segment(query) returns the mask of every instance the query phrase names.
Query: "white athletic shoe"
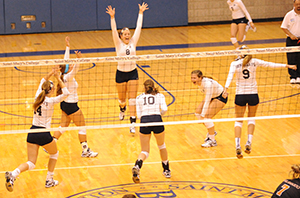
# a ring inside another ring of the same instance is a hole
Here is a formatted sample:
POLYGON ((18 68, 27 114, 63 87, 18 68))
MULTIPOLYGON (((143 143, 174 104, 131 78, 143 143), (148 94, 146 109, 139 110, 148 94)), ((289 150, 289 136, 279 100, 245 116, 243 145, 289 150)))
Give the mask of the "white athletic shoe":
POLYGON ((238 159, 242 159, 243 157, 241 147, 240 146, 236 148, 236 155, 238 159))
POLYGON ((165 170, 164 169, 163 174, 166 178, 171 178, 171 171, 169 170, 165 170))
MULTIPOLYGON (((207 133, 206 139, 204 141, 205 143, 208 139, 209 141, 209 133, 207 133)), ((216 130, 214 133, 215 137, 217 134, 216 130)))
POLYGON ((131 126, 130 128, 130 132, 131 134, 135 134, 136 130, 134 126, 131 126))
POLYGON ((125 116, 125 112, 120 111, 119 115, 119 119, 122 120, 124 120, 125 116))
POLYGON ((96 157, 98 154, 97 152, 93 152, 89 147, 86 152, 83 151, 81 155, 81 157, 90 158, 96 157))
POLYGON ((6 184, 5 184, 8 191, 11 192, 13 191, 13 189, 15 178, 13 177, 11 172, 6 172, 5 174, 6 184))
POLYGON ((126 106, 123 108, 120 107, 119 119, 122 120, 124 120, 125 116, 126 106))
POLYGON ((247 142, 247 144, 245 146, 245 153, 250 154, 251 152, 251 144, 247 142))
POLYGON ((290 81, 291 84, 296 84, 296 79, 294 78, 293 77, 290 81))
POLYGON ((60 183, 56 180, 54 180, 53 178, 49 180, 46 180, 45 187, 48 188, 53 187, 58 185, 60 183))
POLYGON ((139 178, 140 172, 140 167, 139 169, 138 165, 135 165, 132 169, 132 174, 133 174, 132 178, 135 184, 136 183, 140 183, 140 176, 139 178))
POLYGON ((217 141, 215 140, 207 139, 209 140, 205 141, 206 142, 201 145, 201 146, 207 148, 217 146, 217 141))
POLYGON ((296 84, 300 84, 300 77, 297 77, 296 80, 296 84))

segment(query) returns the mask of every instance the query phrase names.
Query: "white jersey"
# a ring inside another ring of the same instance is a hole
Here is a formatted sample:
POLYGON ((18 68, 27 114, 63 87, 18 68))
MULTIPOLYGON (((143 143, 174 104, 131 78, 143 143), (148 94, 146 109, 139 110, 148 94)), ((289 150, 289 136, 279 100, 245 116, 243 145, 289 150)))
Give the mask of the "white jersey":
POLYGON ((198 86, 201 92, 205 94, 205 96, 203 108, 201 114, 202 117, 205 117, 207 111, 212 98, 214 98, 220 95, 224 90, 224 88, 216 81, 212 79, 204 77, 205 78, 202 78, 201 84, 202 85, 198 86))
POLYGON ((229 6, 229 8, 232 12, 232 17, 233 19, 237 19, 242 18, 246 16, 246 18, 250 21, 248 22, 252 22, 252 21, 251 17, 245 6, 241 0, 235 0, 232 2, 229 0, 227 2, 229 6))
MULTIPOLYGON (((54 97, 45 97, 45 99, 44 101, 37 110, 38 111, 34 112, 33 121, 32 123, 33 125, 47 128, 51 128, 51 122, 54 109, 54 104, 60 103, 62 101, 70 94, 67 88, 65 86, 62 90, 63 93, 61 95, 54 97)), ((41 81, 35 96, 35 100, 37 98, 42 91, 42 86, 45 81, 44 77, 41 81)))
MULTIPOLYGON (((115 45, 117 56, 129 56, 136 55, 136 46, 140 36, 142 25, 143 18, 143 14, 139 14, 135 31, 133 35, 129 41, 128 45, 123 42, 119 37, 115 20, 115 18, 111 19, 111 27, 112 31, 113 39, 115 45)), ((120 61, 119 60, 117 69, 120 71, 127 72, 134 70, 136 67, 136 61, 120 61)))
POLYGON ((294 10, 289 11, 285 16, 281 25, 281 28, 288 29, 290 32, 291 33, 297 37, 300 38, 300 15, 297 14, 294 10))
MULTIPOLYGON (((63 80, 65 85, 69 91, 70 93, 70 95, 63 101, 70 103, 74 103, 78 102, 78 96, 77 92, 78 84, 76 80, 75 81, 75 76, 77 73, 79 69, 79 64, 75 64, 71 72, 64 74, 63 80)), ((64 59, 69 59, 70 54, 69 50, 70 51, 69 47, 66 47, 66 49, 64 59)))
POLYGON ((235 72, 236 74, 236 95, 247 94, 257 94, 258 92, 257 88, 256 75, 256 70, 257 66, 270 67, 276 68, 279 67, 285 67, 286 65, 287 64, 282 64, 269 62, 254 58, 252 58, 249 62, 244 68, 242 67, 243 59, 240 59, 231 63, 229 72, 225 86, 227 88, 228 88, 233 78, 235 72))
POLYGON ((165 101, 165 97, 163 94, 159 93, 155 94, 157 95, 148 94, 142 93, 144 94, 139 95, 136 100, 136 106, 137 116, 139 119, 143 116, 152 115, 163 115, 167 110, 167 106, 165 101))

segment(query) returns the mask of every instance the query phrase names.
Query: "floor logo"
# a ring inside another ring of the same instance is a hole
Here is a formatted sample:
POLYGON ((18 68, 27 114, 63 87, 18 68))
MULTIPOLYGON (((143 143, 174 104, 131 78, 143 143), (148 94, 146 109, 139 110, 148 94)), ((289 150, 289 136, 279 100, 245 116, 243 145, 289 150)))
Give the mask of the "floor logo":
POLYGON ((176 197, 183 198, 194 197, 192 198, 201 197, 211 197, 209 198, 220 197, 225 198, 229 197, 231 198, 236 197, 259 198, 268 198, 273 194, 267 191, 248 187, 244 186, 227 184, 221 183, 210 182, 184 181, 172 181, 168 182, 164 181, 162 182, 148 182, 137 184, 126 184, 106 187, 94 189, 69 196, 66 198, 91 198, 116 197, 120 198, 126 194, 133 194, 140 198, 163 198, 176 197))

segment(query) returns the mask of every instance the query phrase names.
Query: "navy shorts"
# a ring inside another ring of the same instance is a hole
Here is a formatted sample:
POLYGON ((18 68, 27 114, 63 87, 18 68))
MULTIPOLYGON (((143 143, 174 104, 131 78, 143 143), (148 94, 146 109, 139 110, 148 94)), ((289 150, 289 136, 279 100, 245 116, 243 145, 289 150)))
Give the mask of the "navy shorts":
MULTIPOLYGON (((140 133, 145 134, 151 134, 152 131, 156 134, 162 133, 164 130, 164 126, 162 125, 158 126, 154 126, 140 127, 140 133)), ((147 116, 142 116, 141 119, 141 123, 145 123, 158 122, 163 122, 162 119, 161 115, 149 115, 147 116)))
MULTIPOLYGON (((36 144, 40 146, 43 146, 52 142, 53 141, 53 137, 51 136, 50 132, 38 132, 36 133, 28 133, 27 138, 27 142, 29 143, 36 144)), ((41 129, 46 127, 42 127, 31 125, 33 126, 29 129, 41 129)))
POLYGON ((138 74, 138 72, 136 68, 135 69, 129 72, 124 72, 117 70, 116 73, 116 83, 122 83, 127 82, 131 80, 137 80, 139 79, 138 74))
POLYGON ((234 19, 233 18, 232 23, 234 23, 238 25, 238 24, 243 23, 247 24, 249 20, 247 19, 245 18, 247 17, 242 17, 244 18, 234 19))
POLYGON ((257 106, 255 105, 259 104, 259 98, 258 94, 243 94, 239 95, 236 95, 235 98, 235 104, 239 106, 246 106, 247 103, 250 106, 257 106))
POLYGON ((211 99, 211 101, 215 99, 219 100, 224 103, 226 104, 228 100, 228 96, 227 98, 225 98, 222 96, 223 92, 218 96, 216 97, 211 99))
POLYGON ((70 115, 78 111, 80 108, 79 108, 77 103, 68 103, 64 101, 60 103, 61 110, 63 111, 68 115, 70 115))

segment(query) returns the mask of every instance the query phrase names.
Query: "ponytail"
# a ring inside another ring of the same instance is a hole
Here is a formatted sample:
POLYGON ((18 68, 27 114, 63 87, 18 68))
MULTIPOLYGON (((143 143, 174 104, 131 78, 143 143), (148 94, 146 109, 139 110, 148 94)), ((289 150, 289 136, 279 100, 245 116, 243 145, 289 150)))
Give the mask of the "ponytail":
MULTIPOLYGON (((62 82, 64 82, 63 78, 65 73, 66 67, 66 65, 60 65, 60 69, 61 73, 60 80, 61 78, 62 82)), ((57 87, 56 96, 57 94, 57 96, 62 94, 62 90, 58 82, 57 87)))
POLYGON ((45 81, 42 85, 42 91, 35 100, 34 104, 33 105, 34 112, 35 110, 36 112, 39 107, 44 101, 46 96, 51 90, 53 86, 53 82, 51 81, 45 81))
POLYGON ((45 90, 41 90, 43 91, 39 94, 34 103, 33 106, 34 111, 36 112, 39 106, 44 102, 46 94, 46 91, 45 90))
POLYGON ((242 68, 243 67, 244 67, 251 61, 252 57, 252 55, 246 55, 243 60, 242 68))
POLYGON ((158 89, 154 87, 154 82, 150 79, 146 80, 144 83, 145 93, 148 94, 157 95, 155 94, 159 93, 158 89))

